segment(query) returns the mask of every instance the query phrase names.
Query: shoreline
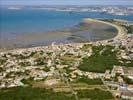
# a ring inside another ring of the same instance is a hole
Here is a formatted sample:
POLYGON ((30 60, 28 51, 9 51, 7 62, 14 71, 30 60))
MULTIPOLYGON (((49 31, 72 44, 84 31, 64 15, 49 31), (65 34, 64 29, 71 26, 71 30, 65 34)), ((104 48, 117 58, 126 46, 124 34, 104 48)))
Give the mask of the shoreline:
MULTIPOLYGON (((112 39, 121 39, 125 37, 126 34, 125 33, 124 29, 122 27, 112 23, 108 22, 95 19, 87 18, 83 19, 87 22, 90 21, 98 22, 106 24, 116 28, 118 32, 116 36, 113 38, 112 39)), ((104 39, 106 40, 102 40, 100 41, 110 40, 112 40, 110 39, 104 39)))
MULTIPOLYGON (((108 22, 95 19, 89 18, 84 18, 83 21, 88 22, 90 21, 95 22, 106 24, 111 26, 117 29, 117 31, 118 31, 116 36, 112 38, 108 39, 94 41, 86 42, 81 43, 83 42, 79 43, 81 42, 77 43, 60 43, 55 45, 63 45, 61 46, 66 45, 74 45, 72 46, 78 45, 82 45, 90 43, 97 43, 98 42, 103 43, 113 39, 117 39, 117 40, 125 38, 126 34, 126 33, 122 27, 112 23, 108 22)), ((31 50, 41 48, 46 48, 50 46, 52 46, 52 42, 51 45, 43 45, 45 46, 41 45, 43 46, 28 47, 17 48, 11 49, 0 49, 0 53, 1 52, 15 51, 18 50, 16 51, 20 50, 31 50)))

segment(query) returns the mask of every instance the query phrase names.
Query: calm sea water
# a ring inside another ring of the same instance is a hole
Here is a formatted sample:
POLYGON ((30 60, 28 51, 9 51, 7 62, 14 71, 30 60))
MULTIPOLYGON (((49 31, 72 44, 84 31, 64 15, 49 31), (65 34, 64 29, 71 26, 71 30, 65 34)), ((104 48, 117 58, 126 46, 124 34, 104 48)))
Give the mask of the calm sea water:
POLYGON ((34 33, 50 31, 57 30, 64 28, 72 27, 73 26, 77 24, 82 21, 82 19, 87 17, 94 18, 111 18, 122 19, 126 20, 133 21, 133 17, 131 16, 119 16, 107 14, 92 12, 75 12, 71 13, 67 12, 62 12, 52 11, 27 9, 17 10, 1 9, 0 16, 0 25, 1 31, 0 33, 6 36, 9 36, 11 34, 23 34, 34 33))
MULTIPOLYGON (((59 30, 72 27, 80 23, 83 19, 88 17, 91 18, 101 18, 118 19, 122 19, 130 21, 133 21, 133 17, 131 15, 127 16, 119 16, 107 14, 100 13, 94 12, 75 12, 71 13, 67 12, 51 11, 44 10, 30 9, 12 10, 7 9, 3 8, 0 8, 0 39, 2 39, 1 45, 5 46, 5 44, 9 44, 11 40, 9 40, 15 38, 15 36, 20 35, 34 34, 48 32, 48 31, 52 31, 59 30), (7 41, 8 39, 8 43, 7 41)), ((37 40, 37 37, 35 42, 34 39, 31 41, 27 40, 29 39, 29 37, 26 41, 22 39, 15 40, 11 46, 14 45, 30 45, 35 44, 39 45, 40 44, 44 45, 49 44, 54 41, 65 42, 63 41, 68 41, 66 37, 54 38, 53 37, 55 36, 50 37, 47 41, 47 37, 45 36, 46 39, 42 38, 42 40, 39 38, 41 38, 41 34, 40 36, 37 40)), ((94 37, 95 40, 95 37, 99 37, 98 35, 94 36, 95 34, 88 34, 88 36, 94 37)), ((105 34, 103 34, 101 35, 105 35, 105 34)), ((36 37, 35 34, 34 37, 36 37)), ((100 38, 105 38, 103 37, 102 37, 100 38)), ((79 32, 78 34, 80 34, 79 32)), ((100 35, 102 34, 98 34, 100 35)))

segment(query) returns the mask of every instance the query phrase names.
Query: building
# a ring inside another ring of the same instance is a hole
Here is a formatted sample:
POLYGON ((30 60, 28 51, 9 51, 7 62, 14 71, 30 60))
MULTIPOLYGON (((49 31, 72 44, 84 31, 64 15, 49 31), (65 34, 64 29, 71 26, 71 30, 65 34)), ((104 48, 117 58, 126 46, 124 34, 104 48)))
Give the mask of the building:
POLYGON ((121 66, 114 66, 111 73, 112 77, 113 77, 117 74, 124 75, 123 67, 121 66))
POLYGON ((133 93, 131 92, 126 91, 122 91, 121 96, 121 98, 128 100, 133 100, 133 93))
POLYGON ((124 75, 131 79, 133 79, 133 67, 123 67, 124 75))

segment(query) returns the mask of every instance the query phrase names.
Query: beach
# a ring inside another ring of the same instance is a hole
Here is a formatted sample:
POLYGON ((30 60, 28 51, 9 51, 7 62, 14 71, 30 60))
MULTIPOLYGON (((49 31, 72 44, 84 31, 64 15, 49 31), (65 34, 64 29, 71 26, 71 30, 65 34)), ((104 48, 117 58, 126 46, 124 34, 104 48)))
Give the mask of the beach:
POLYGON ((105 40, 113 38, 117 36, 117 33, 122 33, 118 31, 121 31, 120 27, 117 26, 113 24, 101 21, 94 19, 84 18, 81 23, 78 24, 73 26, 74 27, 59 30, 55 31, 51 31, 47 32, 36 33, 20 34, 15 36, 15 37, 7 39, 3 39, 1 42, 1 48, 11 49, 14 48, 33 47, 38 46, 44 46, 49 45, 53 42, 60 43, 68 44, 69 43, 82 43, 93 41, 98 41, 105 40))
POLYGON ((96 22, 104 23, 105 24, 110 25, 116 28, 118 32, 116 36, 112 38, 115 39, 120 39, 125 38, 126 34, 125 30, 120 26, 116 25, 115 24, 104 21, 97 20, 89 18, 88 18, 83 19, 87 22, 91 21, 96 22))
MULTIPOLYGON (((103 23, 107 25, 109 25, 116 28, 118 33, 117 33, 115 37, 107 39, 94 41, 83 42, 79 42, 73 43, 75 42, 67 43, 56 43, 57 46, 58 44, 62 46, 65 45, 69 45, 69 44, 74 46, 79 45, 81 45, 89 43, 95 43, 99 42, 103 43, 102 42, 104 43, 110 40, 114 39, 119 40, 125 38, 126 34, 125 30, 121 27, 117 25, 107 22, 94 19, 88 18, 86 18, 82 21, 88 23, 88 22, 95 23, 93 22, 99 23, 103 23)), ((44 37, 45 36, 43 33, 40 35, 38 36, 36 33, 34 37, 30 37, 30 34, 29 36, 25 35, 22 37, 18 37, 24 40, 25 41, 27 41, 27 39, 30 39, 31 42, 34 41, 39 38, 40 39, 48 38, 49 36, 49 38, 53 37, 51 38, 57 38, 55 39, 61 38, 65 36, 65 38, 66 38, 72 34, 68 32, 68 30, 66 31, 62 31, 58 32, 60 31, 52 32, 48 32, 47 35, 47 36, 48 37, 44 37), (54 35, 52 34, 55 33, 54 35)), ((43 45, 43 44, 39 46, 38 45, 36 46, 30 46, 17 48, 11 49, 3 49, 5 50, 14 50, 12 51, 16 50, 18 51, 21 50, 28 50, 26 49, 31 50, 35 50, 39 48, 42 48, 40 49, 44 48, 46 49, 49 45, 52 46, 50 45, 55 41, 51 42, 52 43, 47 45, 43 45)), ((4 50, 2 49, 1 49, 2 52, 4 50)))
POLYGON ((101 19, 121 19, 131 21, 133 20, 131 15, 125 16, 112 15, 98 12, 71 12, 73 13, 62 11, 53 11, 38 9, 28 9, 30 8, 25 9, 17 10, 2 8, 1 18, 1 22, 0 41, 0 48, 4 48, 8 49, 19 48, 30 47, 50 45, 52 42, 56 42, 57 44, 62 43, 66 44, 69 43, 77 43, 94 41, 98 41, 110 39, 116 37, 117 33, 117 29, 111 25, 102 23, 98 23, 93 21, 93 23, 87 23, 86 27, 83 23, 82 25, 83 21, 84 18, 101 19))

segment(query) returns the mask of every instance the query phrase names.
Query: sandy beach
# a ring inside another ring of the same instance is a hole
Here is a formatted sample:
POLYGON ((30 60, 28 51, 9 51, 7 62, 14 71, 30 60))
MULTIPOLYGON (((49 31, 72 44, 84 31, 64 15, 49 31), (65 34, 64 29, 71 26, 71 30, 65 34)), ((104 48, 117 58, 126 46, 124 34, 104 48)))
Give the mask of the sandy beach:
POLYGON ((113 26, 114 27, 118 30, 118 32, 116 36, 115 35, 114 39, 121 39, 125 37, 126 35, 126 33, 122 27, 108 22, 97 20, 89 18, 85 18, 84 21, 86 22, 90 22, 90 21, 102 23, 113 26))

